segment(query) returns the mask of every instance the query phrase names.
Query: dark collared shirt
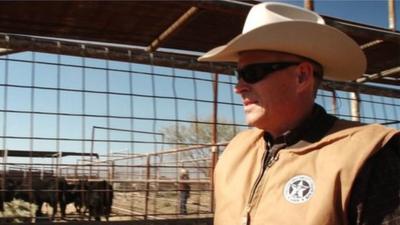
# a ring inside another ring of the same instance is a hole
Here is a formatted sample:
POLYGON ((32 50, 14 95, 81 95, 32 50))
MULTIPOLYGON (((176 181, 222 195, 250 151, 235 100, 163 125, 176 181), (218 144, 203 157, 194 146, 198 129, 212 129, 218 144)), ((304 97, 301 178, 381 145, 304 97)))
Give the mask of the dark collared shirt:
MULTIPOLYGON (((396 135, 386 145, 366 162, 356 179, 351 192, 348 217, 349 221, 349 225, 400 225, 400 136, 396 135)), ((338 118, 328 114, 321 106, 315 105, 312 115, 308 118, 297 128, 275 139, 267 133, 263 134, 269 148, 269 157, 273 157, 281 148, 292 148, 303 147, 307 145, 318 141, 326 136, 338 118)), ((349 123, 353 126, 357 126, 362 124, 356 123, 349 123)))

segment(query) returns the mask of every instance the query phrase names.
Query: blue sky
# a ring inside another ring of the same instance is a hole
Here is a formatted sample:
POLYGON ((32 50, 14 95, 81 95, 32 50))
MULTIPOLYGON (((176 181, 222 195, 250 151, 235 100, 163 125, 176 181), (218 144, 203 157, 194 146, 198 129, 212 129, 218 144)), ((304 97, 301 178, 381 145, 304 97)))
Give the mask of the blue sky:
MULTIPOLYGON (((315 11, 323 15, 329 16, 352 21, 380 27, 384 28, 388 28, 388 0, 315 0, 314 5, 315 11)), ((395 0, 396 22, 396 27, 399 31, 400 15, 400 1, 395 0)), ((296 5, 303 6, 304 1, 279 1, 296 5)))

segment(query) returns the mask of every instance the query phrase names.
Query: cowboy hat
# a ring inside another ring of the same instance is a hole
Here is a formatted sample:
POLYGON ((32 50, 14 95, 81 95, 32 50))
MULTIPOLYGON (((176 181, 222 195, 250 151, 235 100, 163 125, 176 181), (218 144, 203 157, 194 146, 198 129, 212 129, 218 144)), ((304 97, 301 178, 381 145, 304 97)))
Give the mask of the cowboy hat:
POLYGON ((284 52, 301 56, 314 60, 322 65, 324 73, 324 78, 339 81, 353 80, 359 77, 365 72, 366 66, 366 58, 363 52, 355 41, 345 34, 337 29, 330 26, 326 25, 324 19, 316 13, 306 9, 291 5, 282 3, 265 2, 256 5, 252 7, 247 17, 241 34, 237 36, 225 45, 217 47, 209 51, 197 60, 202 61, 227 62, 237 62, 239 53, 243 51, 254 50, 263 50, 284 52))
POLYGON ((184 174, 188 174, 188 171, 186 169, 182 169, 181 168, 180 173, 184 175, 184 174))

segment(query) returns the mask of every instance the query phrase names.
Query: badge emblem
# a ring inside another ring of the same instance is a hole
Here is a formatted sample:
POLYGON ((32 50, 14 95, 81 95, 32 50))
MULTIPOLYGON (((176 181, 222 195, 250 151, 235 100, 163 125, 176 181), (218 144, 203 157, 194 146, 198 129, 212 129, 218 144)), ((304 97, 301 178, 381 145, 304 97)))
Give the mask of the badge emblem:
POLYGON ((307 201, 311 198, 315 191, 315 187, 314 182, 311 177, 304 175, 299 175, 290 179, 286 184, 284 190, 284 195, 285 199, 291 203, 296 204, 298 204, 303 203, 307 201))

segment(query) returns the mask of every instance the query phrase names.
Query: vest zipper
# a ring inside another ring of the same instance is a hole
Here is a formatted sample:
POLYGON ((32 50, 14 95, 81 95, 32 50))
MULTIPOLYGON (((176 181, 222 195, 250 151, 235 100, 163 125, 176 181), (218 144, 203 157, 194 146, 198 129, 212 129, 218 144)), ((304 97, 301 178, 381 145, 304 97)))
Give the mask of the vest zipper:
POLYGON ((267 150, 265 150, 262 157, 261 170, 252 188, 249 199, 246 206, 245 210, 245 214, 242 219, 242 225, 249 225, 250 223, 250 213, 252 206, 251 204, 258 186, 262 178, 267 170, 267 168, 270 168, 273 164, 274 162, 278 160, 277 153, 279 151, 272 152, 269 155, 267 150))

